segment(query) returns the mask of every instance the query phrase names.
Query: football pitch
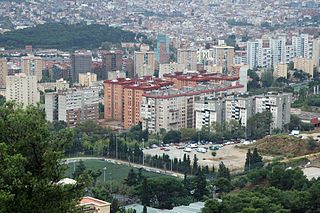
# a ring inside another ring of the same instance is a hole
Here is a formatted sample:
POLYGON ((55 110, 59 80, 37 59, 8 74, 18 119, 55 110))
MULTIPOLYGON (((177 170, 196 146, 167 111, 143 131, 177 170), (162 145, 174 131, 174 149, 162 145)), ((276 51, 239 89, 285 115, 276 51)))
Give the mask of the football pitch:
MULTIPOLYGON (((98 177, 97 182, 103 182, 104 180, 104 173, 105 175, 105 182, 122 182, 122 184, 124 180, 127 176, 131 168, 133 168, 136 173, 138 173, 138 168, 131 167, 127 165, 117 164, 102 160, 97 160, 90 159, 86 160, 83 160, 84 164, 88 170, 90 169, 96 172, 99 168, 102 172, 101 176, 98 177), (104 167, 105 169, 106 167, 105 172, 104 171, 104 167)), ((68 164, 68 168, 66 172, 66 177, 72 178, 72 174, 79 163, 80 162, 73 162, 68 164)), ((143 171, 142 174, 147 177, 156 177, 163 176, 163 175, 152 172, 143 171)))

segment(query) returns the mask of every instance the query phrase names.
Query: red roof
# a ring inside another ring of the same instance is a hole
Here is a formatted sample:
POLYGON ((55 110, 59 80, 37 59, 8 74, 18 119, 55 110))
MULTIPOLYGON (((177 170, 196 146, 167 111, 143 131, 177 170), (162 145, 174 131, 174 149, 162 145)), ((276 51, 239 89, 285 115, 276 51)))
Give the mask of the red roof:
POLYGON ((149 98, 164 99, 177 97, 186 96, 190 96, 203 94, 207 93, 216 92, 226 91, 231 89, 235 89, 244 87, 243 85, 237 84, 239 85, 225 87, 221 88, 216 88, 204 90, 197 91, 193 92, 189 92, 177 94, 167 95, 148 94, 147 93, 142 95, 149 98))

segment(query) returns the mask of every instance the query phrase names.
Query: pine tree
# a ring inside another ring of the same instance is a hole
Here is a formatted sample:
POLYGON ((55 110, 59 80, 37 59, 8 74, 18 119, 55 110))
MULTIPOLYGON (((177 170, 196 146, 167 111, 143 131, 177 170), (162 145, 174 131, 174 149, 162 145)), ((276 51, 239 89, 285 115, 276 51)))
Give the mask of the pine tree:
POLYGON ((263 167, 263 163, 262 156, 259 155, 257 148, 256 147, 253 151, 252 156, 252 160, 253 164, 252 165, 255 170, 255 168, 259 168, 263 167))
POLYGON ((222 161, 219 165, 219 167, 217 177, 222 177, 227 179, 230 180, 231 178, 229 169, 225 166, 223 162, 222 161))
POLYGON ((196 174, 196 173, 198 169, 198 159, 196 155, 195 153, 193 161, 192 173, 195 174, 196 174))
POLYGON ((202 200, 204 195, 206 195, 208 191, 206 187, 207 181, 206 183, 206 178, 203 172, 203 170, 202 172, 200 168, 199 171, 197 173, 196 180, 196 184, 195 195, 196 199, 201 200, 202 200))
POLYGON ((252 161, 252 154, 250 149, 248 149, 248 151, 246 155, 246 159, 245 164, 244 171, 251 171, 249 170, 253 167, 251 167, 253 162, 252 161))
POLYGON ((137 184, 137 174, 133 171, 135 170, 131 169, 128 174, 127 179, 126 177, 125 182, 128 186, 132 186, 136 184, 137 184))

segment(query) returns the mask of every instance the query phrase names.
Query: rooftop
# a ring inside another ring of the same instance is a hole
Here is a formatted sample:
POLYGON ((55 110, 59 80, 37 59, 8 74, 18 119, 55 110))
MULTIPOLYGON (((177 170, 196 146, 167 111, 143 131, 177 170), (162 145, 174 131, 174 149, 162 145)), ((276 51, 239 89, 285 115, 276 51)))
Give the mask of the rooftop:
POLYGON ((83 197, 80 202, 80 205, 88 205, 92 204, 90 205, 101 206, 108 206, 112 204, 105 201, 101 200, 91 197, 83 197))

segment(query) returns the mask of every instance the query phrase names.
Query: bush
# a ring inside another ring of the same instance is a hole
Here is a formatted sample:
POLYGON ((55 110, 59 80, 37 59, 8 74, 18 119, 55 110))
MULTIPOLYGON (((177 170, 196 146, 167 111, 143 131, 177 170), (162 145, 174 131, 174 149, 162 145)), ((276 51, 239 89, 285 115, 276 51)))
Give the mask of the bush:
POLYGON ((211 154, 214 158, 216 156, 216 152, 214 151, 212 151, 211 154))

